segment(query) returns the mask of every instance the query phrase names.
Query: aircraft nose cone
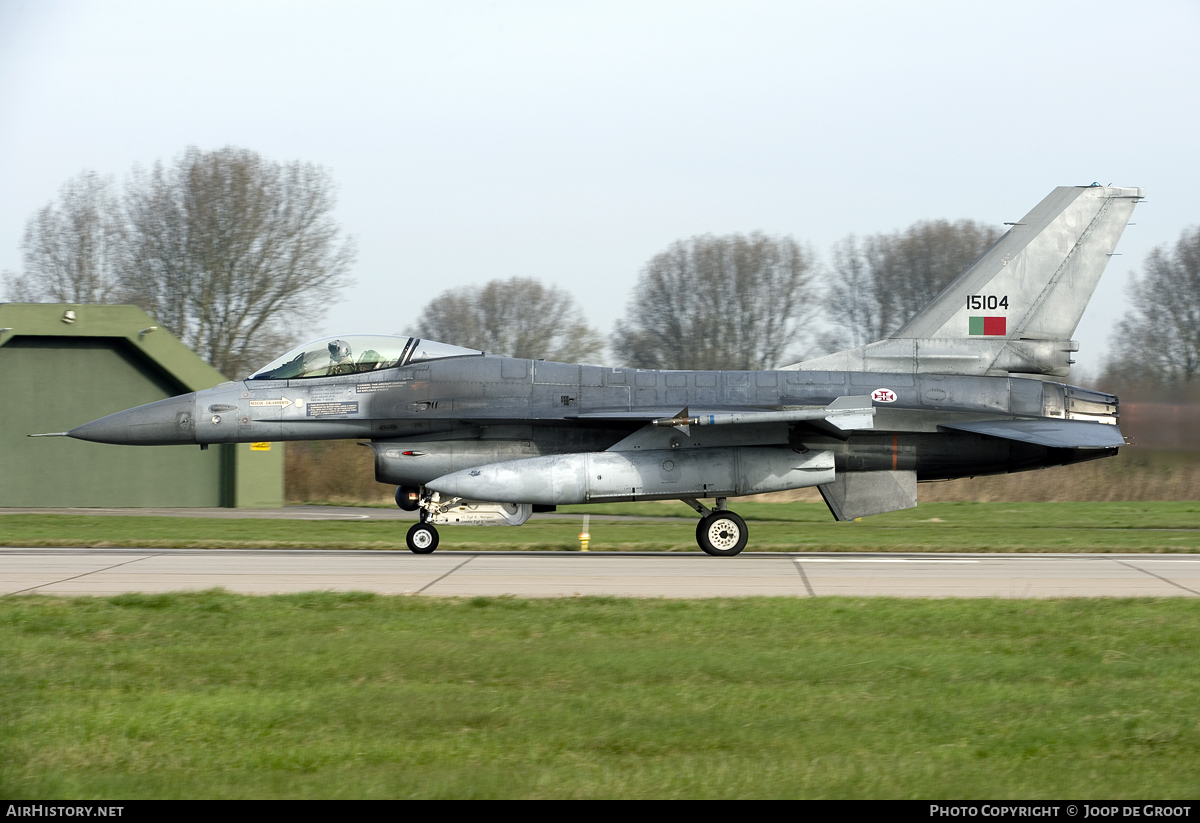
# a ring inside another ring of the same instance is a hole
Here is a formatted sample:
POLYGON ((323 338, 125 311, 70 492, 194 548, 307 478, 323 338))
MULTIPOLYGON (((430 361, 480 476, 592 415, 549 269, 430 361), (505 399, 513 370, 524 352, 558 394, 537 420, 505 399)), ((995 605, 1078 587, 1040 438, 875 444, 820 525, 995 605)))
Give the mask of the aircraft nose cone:
POLYGON ((195 393, 191 393, 148 404, 107 416, 82 425, 68 432, 68 436, 88 441, 124 445, 163 445, 196 443, 195 434, 194 405, 195 393))

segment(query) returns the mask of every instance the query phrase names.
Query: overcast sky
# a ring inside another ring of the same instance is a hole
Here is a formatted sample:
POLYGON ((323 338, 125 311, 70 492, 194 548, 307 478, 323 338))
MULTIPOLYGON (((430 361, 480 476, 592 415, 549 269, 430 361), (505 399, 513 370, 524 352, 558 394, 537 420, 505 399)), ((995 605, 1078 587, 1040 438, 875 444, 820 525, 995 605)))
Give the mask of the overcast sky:
POLYGON ((697 234, 763 231, 809 242, 823 258, 841 236, 898 230, 918 220, 971 218, 996 224, 1019 219, 1055 186, 1092 183, 1143 186, 1148 192, 1076 334, 1085 371, 1100 369, 1111 324, 1125 311, 1125 284, 1147 252, 1200 221, 1200 2, 1054 2, 534 2, 75 2, 0 0, 0 269, 20 270, 19 242, 27 218, 84 168, 123 178, 134 165, 172 159, 186 147, 245 146, 272 160, 314 162, 327 168, 339 187, 338 221, 359 243, 354 286, 311 333, 401 332, 440 291, 520 275, 569 289, 604 333, 622 316, 641 266, 671 242, 697 234))

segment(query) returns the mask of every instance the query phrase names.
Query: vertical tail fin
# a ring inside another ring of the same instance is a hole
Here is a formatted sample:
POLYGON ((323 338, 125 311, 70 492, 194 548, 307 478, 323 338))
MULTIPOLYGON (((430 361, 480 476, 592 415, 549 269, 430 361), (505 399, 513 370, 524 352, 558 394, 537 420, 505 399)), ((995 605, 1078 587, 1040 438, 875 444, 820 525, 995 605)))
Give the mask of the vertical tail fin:
POLYGON ((949 284, 934 301, 893 334, 891 338, 930 338, 983 336, 1000 330, 1000 322, 993 322, 986 332, 982 328, 990 317, 1002 319, 1006 338, 1070 340, 1138 200, 1145 196, 1143 188, 1091 187, 1057 187, 965 272, 949 284), (984 322, 976 322, 972 328, 971 317, 983 318, 984 322))
POLYGON ((972 265, 887 340, 801 363, 789 368, 984 374, 1024 373, 1066 376, 1077 344, 1070 340, 1137 202, 1144 197, 1144 189, 1095 186, 1056 188, 972 265))

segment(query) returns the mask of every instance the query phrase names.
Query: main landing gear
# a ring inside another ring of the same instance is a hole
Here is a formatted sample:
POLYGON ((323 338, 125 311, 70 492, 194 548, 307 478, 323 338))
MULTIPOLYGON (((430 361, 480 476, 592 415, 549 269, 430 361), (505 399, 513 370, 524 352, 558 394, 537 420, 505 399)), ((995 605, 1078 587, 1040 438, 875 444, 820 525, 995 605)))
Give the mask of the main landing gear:
POLYGON ((710 509, 692 497, 682 500, 702 515, 696 530, 696 537, 699 547, 706 553, 713 556, 733 556, 738 554, 747 546, 748 536, 748 528, 744 520, 738 515, 726 509, 726 498, 716 498, 716 509, 710 509))

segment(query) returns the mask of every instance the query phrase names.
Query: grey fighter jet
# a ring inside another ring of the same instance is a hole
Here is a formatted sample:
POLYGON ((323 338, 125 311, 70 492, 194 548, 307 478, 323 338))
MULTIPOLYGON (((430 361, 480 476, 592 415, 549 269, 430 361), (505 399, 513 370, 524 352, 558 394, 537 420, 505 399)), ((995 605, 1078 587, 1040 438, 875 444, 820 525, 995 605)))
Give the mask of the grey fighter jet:
POLYGON ((480 523, 522 524, 534 512, 564 504, 679 499, 698 511, 697 543, 708 555, 735 556, 747 545, 747 523, 726 506, 727 498, 815 486, 838 521, 915 506, 918 482, 1039 469, 1112 456, 1122 444, 1116 396, 1063 384, 1078 345, 1071 337, 1143 189, 1094 185, 1056 188, 926 307, 887 339, 772 371, 682 371, 615 368, 509 358, 438 342, 404 337, 347 335, 315 341, 290 352, 245 379, 113 414, 64 433, 78 439, 124 445, 196 444, 362 438, 374 449, 376 480, 397 486, 397 504, 421 514, 406 538, 412 552, 430 553, 439 545, 438 525, 480 523))

